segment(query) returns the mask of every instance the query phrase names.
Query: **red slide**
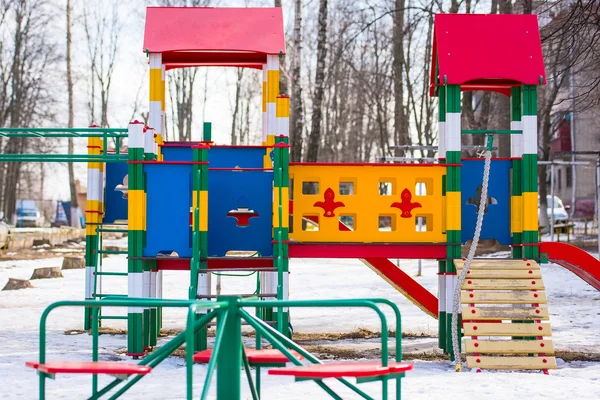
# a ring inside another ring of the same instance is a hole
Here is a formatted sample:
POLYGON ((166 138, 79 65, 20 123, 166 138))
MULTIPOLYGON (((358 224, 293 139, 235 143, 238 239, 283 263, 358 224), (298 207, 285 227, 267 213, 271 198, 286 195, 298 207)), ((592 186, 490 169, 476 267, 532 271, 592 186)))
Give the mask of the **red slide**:
POLYGON ((382 258, 370 258, 366 259, 361 259, 361 261, 396 289, 426 313, 437 319, 438 317, 438 298, 430 292, 419 283, 388 259, 382 258))
POLYGON ((569 270, 596 289, 600 291, 600 261, 585 251, 575 246, 566 243, 548 242, 540 242, 539 247, 540 253, 547 253, 549 261, 562 266, 569 270))

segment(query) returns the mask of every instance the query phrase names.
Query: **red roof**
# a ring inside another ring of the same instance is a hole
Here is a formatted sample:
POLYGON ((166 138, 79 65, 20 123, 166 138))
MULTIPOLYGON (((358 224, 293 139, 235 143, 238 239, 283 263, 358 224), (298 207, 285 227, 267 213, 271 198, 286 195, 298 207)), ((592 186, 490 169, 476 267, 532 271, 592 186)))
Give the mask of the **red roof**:
POLYGON ((196 7, 147 7, 144 41, 144 50, 153 53, 162 53, 163 63, 170 69, 185 66, 228 66, 256 68, 256 64, 266 64, 266 55, 285 53, 285 40, 283 26, 283 17, 281 8, 218 8, 196 7))
POLYGON ((510 87, 521 84, 538 85, 546 81, 538 23, 536 15, 496 14, 492 15, 478 14, 439 14, 435 16, 430 89, 430 94, 434 95, 436 80, 436 59, 438 64, 438 85, 443 84, 445 78, 447 84, 460 84, 463 90, 491 90, 510 95, 510 87))

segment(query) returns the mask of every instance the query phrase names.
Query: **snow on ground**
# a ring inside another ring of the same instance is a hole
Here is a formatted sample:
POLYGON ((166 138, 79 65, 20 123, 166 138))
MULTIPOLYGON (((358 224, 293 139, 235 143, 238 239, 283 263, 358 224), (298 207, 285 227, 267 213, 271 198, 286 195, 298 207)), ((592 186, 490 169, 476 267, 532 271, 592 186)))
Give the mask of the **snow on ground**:
MULTIPOLYGON (((445 399, 454 396, 465 399, 554 398, 600 399, 600 363, 560 363, 560 369, 545 376, 540 373, 470 373, 456 374, 449 363, 416 361, 414 370, 403 381, 404 399, 445 399)), ((84 270, 65 270, 63 279, 33 280, 34 289, 0 292, 0 399, 31 399, 37 397, 37 378, 34 372, 24 367, 25 361, 37 359, 39 318, 44 308, 53 301, 68 299, 78 300, 83 298, 84 270)), ((437 322, 413 305, 358 260, 295 260, 291 261, 291 299, 385 297, 399 304, 402 314, 403 332, 436 334, 437 322)), ((600 352, 600 293, 560 266, 543 266, 544 279, 548 293, 555 345, 559 349, 600 352)), ((378 319, 372 311, 365 309, 294 309, 291 314, 296 332, 335 332, 350 331, 359 327, 380 330, 378 319)), ((62 308, 54 311, 49 319, 48 352, 50 359, 88 360, 91 338, 87 335, 64 336, 64 330, 82 328, 83 311, 78 308, 62 308)), ((125 398, 164 399, 185 398, 185 376, 183 359, 171 358, 162 364, 129 392, 125 398)), ((273 377, 263 374, 263 399, 285 399, 328 398, 315 384, 310 382, 294 383, 292 379, 273 377)), ((50 399, 84 398, 91 389, 89 376, 62 375, 47 384, 50 399)), ((61 265, 60 257, 41 260, 0 262, 0 277, 25 277, 35 267, 61 265)), ((166 271, 164 277, 164 296, 171 298, 186 298, 189 277, 186 272, 166 271)), ((126 360, 115 351, 126 346, 125 337, 103 335, 100 339, 102 360, 126 360)), ((247 293, 254 291, 255 279, 223 277, 223 293, 247 293)), ((436 262, 423 261, 423 276, 416 279, 433 293, 437 291, 436 262)), ((103 292, 125 294, 127 285, 124 277, 104 277, 103 292)), ((183 328, 185 311, 168 309, 165 313, 164 328, 183 328)), ((127 271, 126 256, 112 256, 103 260, 104 271, 127 271)), ((403 340, 404 350, 431 348, 437 339, 403 340)), ((206 367, 198 364, 195 368, 195 386, 199 395, 206 367)), ((366 384, 359 387, 377 398, 380 392, 380 384, 366 384)), ((417 261, 401 261, 400 266, 412 275, 416 275, 417 261)), ((338 392, 345 399, 357 398, 343 389, 338 392)), ((125 321, 109 321, 110 326, 125 327, 125 321)), ((392 313, 386 312, 390 328, 394 328, 392 313)), ((125 310, 110 310, 111 315, 125 315, 125 310)), ((245 387, 244 398, 249 398, 249 391, 245 387)), ((106 382, 111 378, 101 376, 101 382, 106 382)), ((333 382, 331 387, 340 388, 339 383, 333 382)))

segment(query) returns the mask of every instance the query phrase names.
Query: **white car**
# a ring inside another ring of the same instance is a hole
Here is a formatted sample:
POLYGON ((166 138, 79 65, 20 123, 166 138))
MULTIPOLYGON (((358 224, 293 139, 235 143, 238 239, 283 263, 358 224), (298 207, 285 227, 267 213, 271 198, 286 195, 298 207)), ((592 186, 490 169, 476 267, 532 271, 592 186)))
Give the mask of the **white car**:
MULTIPOLYGON (((552 196, 548 195, 547 198, 547 212, 548 220, 550 221, 552 214, 554 217, 554 224, 562 223, 566 223, 569 217, 567 212, 567 208, 563 204, 561 200, 556 196, 554 196, 554 203, 552 200, 552 196)), ((538 198, 538 218, 541 217, 540 213, 539 200, 539 196, 538 198)))
POLYGON ((2 212, 0 212, 0 249, 2 249, 6 247, 8 243, 9 236, 9 227, 4 220, 3 216, 4 217, 2 212))

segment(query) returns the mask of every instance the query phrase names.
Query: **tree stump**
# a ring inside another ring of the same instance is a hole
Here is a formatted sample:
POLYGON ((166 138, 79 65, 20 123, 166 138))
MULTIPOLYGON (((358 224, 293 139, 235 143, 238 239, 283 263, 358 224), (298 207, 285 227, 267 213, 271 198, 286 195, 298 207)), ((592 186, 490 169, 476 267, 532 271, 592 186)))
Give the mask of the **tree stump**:
POLYGON ((36 279, 62 278, 63 276, 61 270, 61 268, 57 266, 53 267, 46 267, 38 268, 34 269, 33 276, 32 274, 31 280, 36 279))
POLYGON ((31 288, 35 287, 30 283, 30 281, 26 279, 10 278, 9 278, 8 282, 2 290, 18 290, 27 288, 31 288))
POLYGON ((85 268, 85 262, 84 258, 80 257, 72 256, 66 256, 63 260, 62 268, 63 270, 70 269, 81 269, 85 268))

